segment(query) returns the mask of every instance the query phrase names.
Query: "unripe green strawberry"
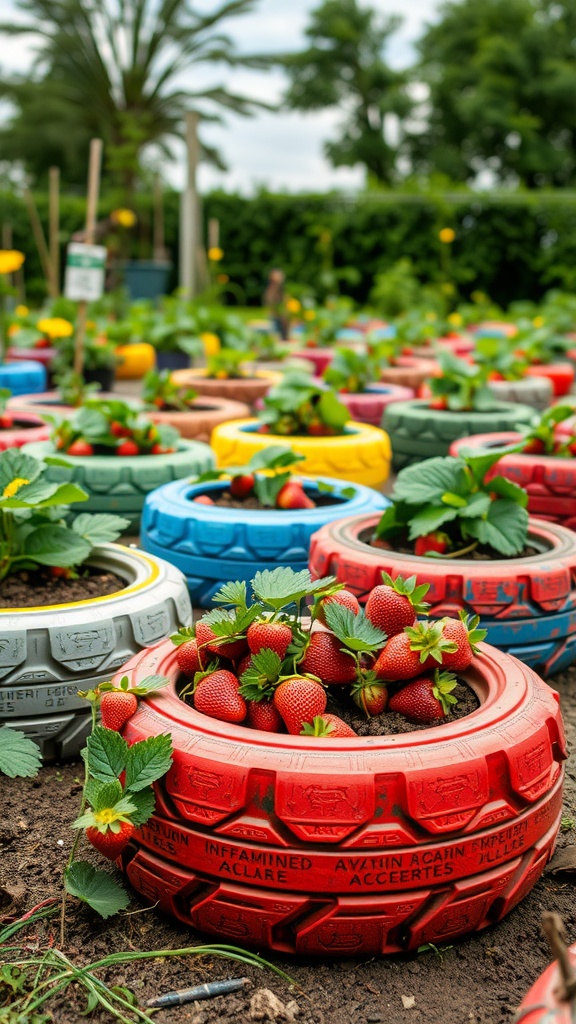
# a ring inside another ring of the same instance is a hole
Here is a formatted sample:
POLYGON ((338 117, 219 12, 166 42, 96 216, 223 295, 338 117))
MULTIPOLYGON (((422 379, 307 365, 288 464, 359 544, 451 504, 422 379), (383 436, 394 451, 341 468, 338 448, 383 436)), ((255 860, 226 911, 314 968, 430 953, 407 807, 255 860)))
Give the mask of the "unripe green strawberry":
POLYGON ((216 670, 203 678, 196 687, 194 693, 194 705, 196 710, 218 720, 234 723, 239 723, 245 720, 247 712, 246 702, 239 692, 239 680, 233 673, 226 670, 216 670))
POLYGON ((299 666, 302 671, 318 677, 325 683, 342 684, 352 682, 356 677, 356 662, 352 656, 342 651, 343 644, 332 632, 324 631, 312 632, 304 657, 299 666))
POLYGON ((85 833, 88 840, 102 855, 112 860, 116 859, 128 843, 136 827, 131 822, 125 821, 118 821, 119 831, 115 833, 109 826, 104 832, 94 825, 87 828, 85 833))
POLYGON ((312 722, 315 716, 323 713, 325 709, 327 700, 325 691, 319 683, 304 676, 293 676, 281 683, 275 691, 273 701, 276 708, 279 712, 290 734, 299 735, 305 722, 312 722))
POLYGON ((116 731, 120 731, 124 725, 137 711, 138 703, 137 697, 129 691, 110 691, 105 693, 101 696, 100 703, 100 710, 102 723, 104 727, 116 731))
POLYGON ((248 628, 246 636, 251 653, 256 654, 263 649, 269 649, 275 652, 283 662, 287 649, 293 638, 291 627, 284 623, 272 623, 264 621, 252 623, 248 628))

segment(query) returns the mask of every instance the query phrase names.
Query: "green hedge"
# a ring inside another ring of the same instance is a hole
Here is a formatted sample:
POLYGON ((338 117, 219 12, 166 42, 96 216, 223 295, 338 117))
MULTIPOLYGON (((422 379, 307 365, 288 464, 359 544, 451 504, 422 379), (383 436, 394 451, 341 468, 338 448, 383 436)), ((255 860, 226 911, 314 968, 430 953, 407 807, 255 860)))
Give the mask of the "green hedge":
MULTIPOLYGON (((537 299, 552 286, 572 291, 576 286, 576 193, 557 192, 473 195, 469 193, 441 194, 378 193, 349 198, 336 194, 296 195, 261 193, 249 199, 216 191, 203 199, 203 217, 218 217, 221 227, 221 245, 225 254, 219 269, 241 288, 248 303, 259 304, 268 269, 275 265, 284 268, 289 280, 315 288, 323 265, 318 235, 324 231, 324 247, 332 250, 333 267, 343 282, 341 291, 365 303, 376 274, 391 267, 398 259, 408 256, 422 281, 439 280, 447 271, 464 296, 476 288, 488 293, 503 306, 516 299, 537 299), (438 241, 438 231, 447 225, 454 228, 457 240, 448 248, 438 241), (449 255, 448 269, 441 261, 449 255)), ((9 193, 0 193, 0 222, 12 223, 14 245, 27 252, 26 278, 30 291, 38 291, 41 270, 23 201, 9 193)), ((76 196, 63 196, 61 202, 62 243, 83 224, 84 200, 76 196)), ((147 195, 138 197, 139 226, 133 243, 135 255, 149 256, 151 201, 147 195)), ((174 286, 177 281, 178 194, 165 194, 166 241, 175 263, 174 286)), ((43 224, 47 221, 47 195, 35 196, 43 224)), ((99 213, 107 213, 113 205, 104 198, 99 213)))

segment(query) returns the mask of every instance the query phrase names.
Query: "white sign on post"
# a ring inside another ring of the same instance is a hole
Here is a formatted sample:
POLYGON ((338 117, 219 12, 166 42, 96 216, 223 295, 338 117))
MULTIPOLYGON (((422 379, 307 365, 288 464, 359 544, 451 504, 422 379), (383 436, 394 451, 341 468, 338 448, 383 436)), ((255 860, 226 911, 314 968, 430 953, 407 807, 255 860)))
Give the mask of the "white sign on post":
POLYGON ((67 252, 64 293, 66 298, 76 301, 95 301, 102 296, 104 289, 105 268, 107 249, 103 246, 89 245, 82 243, 69 243, 67 252))

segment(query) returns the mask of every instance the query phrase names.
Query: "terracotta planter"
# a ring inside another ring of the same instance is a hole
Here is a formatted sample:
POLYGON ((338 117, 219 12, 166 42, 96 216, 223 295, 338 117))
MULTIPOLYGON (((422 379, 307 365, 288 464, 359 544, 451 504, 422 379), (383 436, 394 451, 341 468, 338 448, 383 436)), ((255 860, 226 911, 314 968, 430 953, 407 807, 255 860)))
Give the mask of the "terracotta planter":
POLYGON ((279 372, 259 370, 254 371, 253 375, 235 379, 223 379, 207 378, 204 370, 194 369, 175 371, 172 376, 173 382, 181 387, 193 388, 200 395, 218 398, 222 398, 251 405, 258 399, 264 397, 272 387, 279 383, 283 376, 279 372))
POLYGON ((395 365, 387 367, 382 370, 380 378, 383 382, 409 388, 415 391, 422 383, 431 377, 441 375, 440 365, 433 359, 421 359, 414 356, 400 356, 395 365))
POLYGON ((179 431, 182 437, 209 443, 212 431, 220 424, 232 420, 241 419, 250 415, 249 406, 242 403, 222 398, 213 398, 202 396, 194 401, 187 411, 170 410, 166 411, 148 411, 146 416, 154 422, 171 425, 179 431))

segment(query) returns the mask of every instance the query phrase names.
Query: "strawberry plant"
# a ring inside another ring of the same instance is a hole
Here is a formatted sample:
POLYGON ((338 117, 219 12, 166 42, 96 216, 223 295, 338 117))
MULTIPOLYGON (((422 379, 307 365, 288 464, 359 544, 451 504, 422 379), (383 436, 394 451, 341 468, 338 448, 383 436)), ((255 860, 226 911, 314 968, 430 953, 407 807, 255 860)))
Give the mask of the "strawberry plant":
POLYGON ((167 370, 159 371, 151 370, 144 376, 142 398, 146 406, 161 410, 170 410, 187 411, 197 396, 197 392, 193 389, 179 386, 173 382, 171 372, 167 370))
POLYGON ((305 374, 289 373, 284 376, 280 384, 271 390, 263 400, 264 409, 258 414, 261 424, 258 432, 286 436, 330 436, 339 435, 345 432, 345 427, 350 418, 349 412, 333 392, 315 384, 312 378, 305 374))
POLYGON ((525 549, 528 528, 527 493, 511 481, 499 475, 485 482, 486 473, 502 457, 502 450, 479 454, 465 450, 457 457, 438 457, 404 468, 398 475, 391 497, 391 503, 383 514, 375 532, 375 541, 380 546, 417 544, 416 553, 429 557, 455 558, 479 550, 491 557, 514 557, 525 549))
POLYGON ((573 406, 567 405, 556 405, 545 410, 528 425, 519 425, 517 429, 524 437, 521 442, 506 449, 508 451, 519 451, 525 454, 533 454, 568 458, 576 455, 576 432, 564 435, 558 433, 557 428, 559 424, 575 416, 575 410, 573 406))
POLYGON ((507 338, 486 336, 477 338, 475 342, 474 357, 476 364, 487 369, 487 380, 498 380, 517 381, 524 377, 528 361, 526 357, 517 351, 515 338, 507 338))
POLYGON ((96 453, 120 456, 159 455, 176 451, 179 434, 173 427, 163 424, 156 425, 126 402, 115 399, 88 399, 80 409, 64 420, 51 417, 54 427, 51 437, 58 451, 74 456, 88 456, 96 453))
POLYGON ((252 354, 246 351, 230 348, 221 348, 219 352, 209 357, 207 361, 206 376, 210 378, 226 380, 227 379, 239 379, 250 375, 243 369, 243 365, 252 360, 252 354))
POLYGON ((498 405, 498 401, 488 386, 489 366, 469 362, 459 358, 449 351, 438 349, 436 357, 441 369, 441 376, 431 378, 428 383, 431 394, 429 404, 431 408, 455 411, 481 410, 486 411, 498 405))
POLYGON ((362 393, 366 391, 368 385, 379 381, 381 362, 376 352, 361 353, 349 348, 337 347, 333 359, 323 374, 323 378, 329 386, 338 391, 349 393, 362 393))
POLYGON ((83 377, 72 370, 68 370, 54 377, 58 392, 63 404, 74 408, 78 408, 85 404, 88 399, 95 398, 99 390, 98 384, 94 383, 86 383, 83 377))
POLYGON ((62 461, 52 459, 42 462, 16 449, 10 449, 0 454, 0 580, 13 573, 23 570, 36 570, 45 566, 50 573, 74 578, 78 576, 80 567, 89 559, 95 545, 115 540, 129 524, 128 520, 109 514, 77 514, 69 525, 63 517, 69 504, 86 500, 89 495, 75 484, 50 482, 46 477, 47 466, 62 461))
POLYGON ((320 347, 330 345, 337 341, 337 333, 349 322, 352 311, 352 305, 349 299, 330 300, 323 306, 315 309, 313 320, 306 320, 306 328, 304 338, 304 344, 308 347, 320 347))
POLYGON ((573 347, 573 341, 557 333, 553 326, 545 323, 536 326, 531 320, 518 320, 518 329, 512 340, 514 344, 514 350, 517 356, 524 359, 531 364, 547 364, 566 356, 566 351, 573 347))

